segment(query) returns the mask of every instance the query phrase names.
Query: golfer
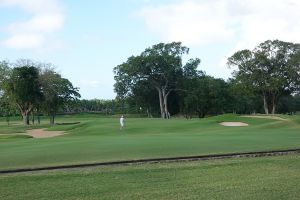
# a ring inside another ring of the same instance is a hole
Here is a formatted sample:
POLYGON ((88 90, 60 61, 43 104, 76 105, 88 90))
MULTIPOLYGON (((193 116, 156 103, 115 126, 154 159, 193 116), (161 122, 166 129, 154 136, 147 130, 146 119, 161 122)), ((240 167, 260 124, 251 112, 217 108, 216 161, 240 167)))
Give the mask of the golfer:
POLYGON ((120 118, 120 130, 122 130, 124 126, 125 120, 123 114, 120 118))

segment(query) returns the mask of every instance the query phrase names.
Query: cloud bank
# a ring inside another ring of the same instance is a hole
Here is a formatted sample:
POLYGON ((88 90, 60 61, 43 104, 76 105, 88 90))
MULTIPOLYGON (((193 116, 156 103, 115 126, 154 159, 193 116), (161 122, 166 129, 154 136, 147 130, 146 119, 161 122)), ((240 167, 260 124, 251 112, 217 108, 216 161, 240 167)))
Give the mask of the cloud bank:
POLYGON ((268 39, 277 39, 294 42, 300 42, 300 11, 300 1, 296 0, 204 0, 182 0, 180 1, 172 1, 168 4, 148 5, 139 12, 139 16, 143 19, 149 30, 161 37, 165 41, 181 41, 185 44, 190 45, 199 45, 216 44, 231 41, 235 43, 235 49, 240 48, 252 48, 258 44, 268 39))

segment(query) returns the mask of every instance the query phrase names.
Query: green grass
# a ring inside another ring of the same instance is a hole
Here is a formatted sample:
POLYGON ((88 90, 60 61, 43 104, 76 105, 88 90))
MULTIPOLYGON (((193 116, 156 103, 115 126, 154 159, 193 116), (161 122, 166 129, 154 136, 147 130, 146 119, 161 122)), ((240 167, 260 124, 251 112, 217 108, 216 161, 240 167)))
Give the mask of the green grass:
MULTIPOLYGON (((9 127, 5 122, 0 122, 0 134, 5 134, 0 136, 0 170, 28 167, 36 167, 135 159, 212 154, 219 153, 241 152, 300 148, 300 116, 282 116, 288 120, 258 119, 241 117, 234 115, 225 115, 203 119, 195 119, 191 120, 179 119, 166 120, 156 119, 127 118, 125 130, 120 132, 118 118, 106 118, 102 116, 85 114, 72 116, 58 117, 56 122, 63 122, 68 124, 49 127, 48 121, 43 120, 41 125, 25 127, 18 121, 13 121, 9 127), (65 130, 67 134, 59 137, 43 139, 37 139, 13 134, 23 132, 29 128, 47 128, 51 130, 65 130), (224 127, 217 124, 224 121, 239 121, 249 123, 249 127, 224 127), (81 122, 78 124, 70 124, 73 122, 81 122)), ((82 169, 47 171, 0 175, 0 200, 33 199, 198 199, 300 199, 300 155, 293 155, 258 158, 247 158, 207 161, 133 165, 102 167, 94 167, 82 169)))
MULTIPOLYGON (((225 115, 203 119, 194 119, 190 120, 180 119, 163 120, 159 119, 135 118, 127 118, 125 130, 120 132, 118 118, 109 118, 97 117, 97 115, 80 115, 74 116, 59 117, 56 122, 82 122, 78 124, 60 125, 49 128, 49 130, 67 130, 66 135, 53 138, 41 139, 28 138, 23 136, 16 136, 10 133, 24 131, 27 128, 19 124, 15 124, 8 127, 4 122, 0 124, 0 133, 9 133, 11 137, 4 135, 0 136, 0 170, 21 168, 28 167, 36 167, 87 163, 134 159, 139 159, 165 157, 199 155, 221 153, 244 152, 252 151, 275 150, 294 148, 300 148, 300 131, 299 116, 291 117, 285 117, 289 120, 283 121, 268 119, 258 119, 241 117, 234 115, 225 115), (223 127, 217 123, 222 121, 241 121, 249 124, 249 127, 223 127)), ((42 125, 29 128, 48 127, 45 120, 42 125)))
POLYGON ((293 200, 300 199, 300 155, 288 155, 263 158, 250 158, 178 163, 133 165, 123 166, 89 168, 85 169, 61 170, 46 172, 23 173, 6 175, 0 175, 0 199, 5 200, 32 199, 54 199, 59 200, 78 199, 82 200, 103 199, 128 199, 132 200, 137 199, 203 199, 207 200, 214 199, 236 200, 271 199, 286 199, 293 200))

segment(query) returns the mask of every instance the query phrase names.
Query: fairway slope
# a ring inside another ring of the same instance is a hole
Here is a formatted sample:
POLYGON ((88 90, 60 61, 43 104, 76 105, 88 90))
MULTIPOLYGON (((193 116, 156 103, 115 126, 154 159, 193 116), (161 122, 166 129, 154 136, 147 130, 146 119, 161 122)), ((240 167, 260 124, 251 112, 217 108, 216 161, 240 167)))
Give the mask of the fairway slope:
MULTIPOLYGON (((63 117, 56 119, 60 123, 80 121, 80 124, 60 125, 49 128, 48 131, 66 131, 67 134, 57 137, 38 139, 22 137, 10 137, 4 136, 0 137, 0 170, 8 170, 30 168, 37 168, 96 163, 101 163, 121 161, 200 156, 226 154, 294 149, 300 148, 299 116, 290 116, 286 121, 281 120, 241 117, 237 115, 221 115, 219 116, 202 119, 195 119, 187 120, 174 118, 170 120, 164 120, 152 118, 127 118, 124 130, 120 131, 118 118, 76 117, 78 116, 63 117), (220 126, 219 122, 241 122, 249 124, 249 126, 239 127, 228 127, 220 126)), ((12 133, 12 130, 16 130, 15 126, 0 125, 7 132, 12 133)))

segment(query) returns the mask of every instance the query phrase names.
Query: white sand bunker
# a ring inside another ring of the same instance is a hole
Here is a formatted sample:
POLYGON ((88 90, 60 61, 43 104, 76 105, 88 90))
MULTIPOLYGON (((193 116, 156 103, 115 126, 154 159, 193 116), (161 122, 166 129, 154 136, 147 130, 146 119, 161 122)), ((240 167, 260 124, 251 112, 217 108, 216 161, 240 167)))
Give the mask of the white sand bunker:
POLYGON ((239 122, 224 122, 220 123, 220 125, 227 126, 248 126, 248 124, 247 123, 239 122))
POLYGON ((31 137, 38 138, 47 138, 59 136, 64 134, 64 131, 47 131, 44 129, 30 129, 32 130, 27 130, 25 134, 26 135, 33 136, 31 137))

